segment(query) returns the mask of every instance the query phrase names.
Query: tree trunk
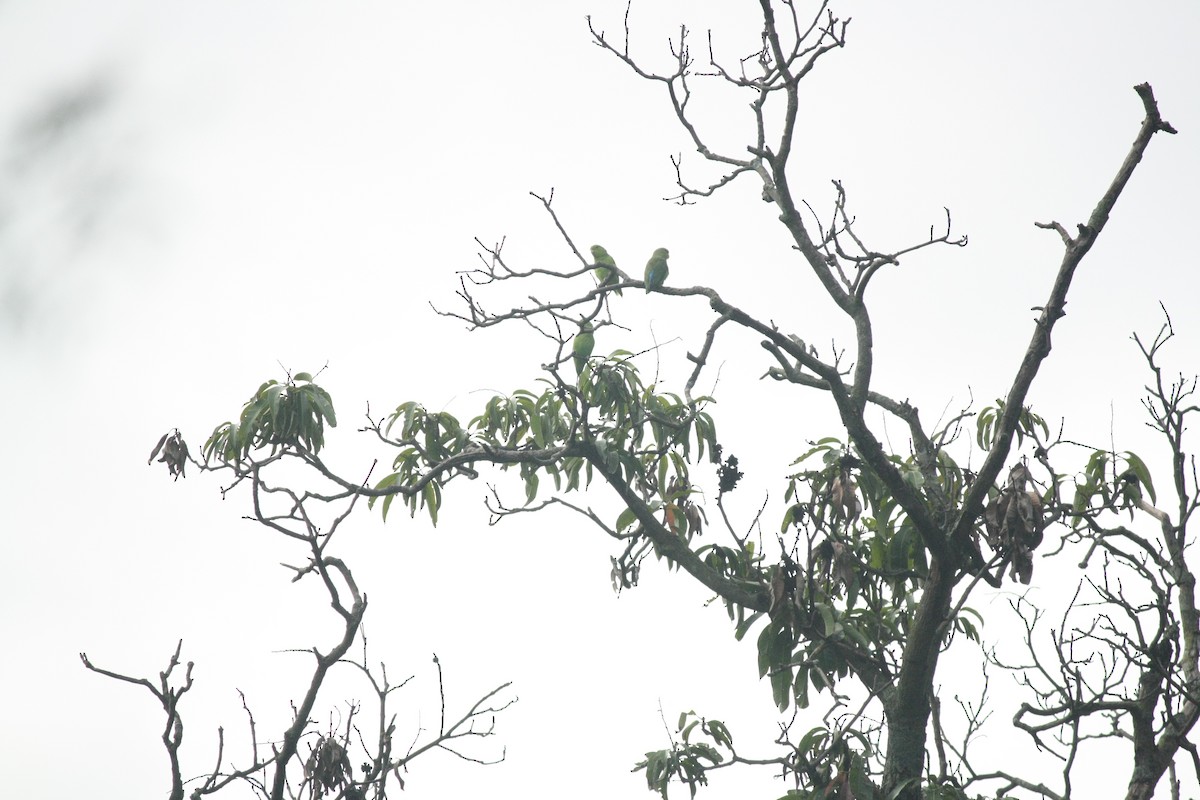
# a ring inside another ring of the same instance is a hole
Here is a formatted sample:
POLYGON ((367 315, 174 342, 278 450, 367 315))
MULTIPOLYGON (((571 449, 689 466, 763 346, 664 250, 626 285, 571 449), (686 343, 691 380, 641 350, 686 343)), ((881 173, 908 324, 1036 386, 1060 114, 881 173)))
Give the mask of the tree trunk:
POLYGON ((888 797, 899 786, 903 786, 894 800, 921 800, 921 779, 924 771, 926 737, 930 714, 932 682, 940 652, 941 637, 939 631, 949 612, 951 592, 954 584, 952 569, 944 568, 941 559, 933 558, 926 583, 903 654, 895 699, 886 709, 887 735, 886 756, 882 785, 884 796, 888 797))

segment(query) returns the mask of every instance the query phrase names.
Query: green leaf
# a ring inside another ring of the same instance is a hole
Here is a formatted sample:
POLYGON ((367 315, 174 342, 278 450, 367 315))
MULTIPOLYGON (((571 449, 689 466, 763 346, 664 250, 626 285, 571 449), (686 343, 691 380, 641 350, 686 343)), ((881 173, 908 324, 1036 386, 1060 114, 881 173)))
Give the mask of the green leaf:
POLYGON ((903 465, 900 471, 904 482, 914 489, 919 490, 924 486, 925 479, 919 468, 915 463, 903 465))
POLYGON ((1085 468, 1085 474, 1090 478, 1092 482, 1099 484, 1104 482, 1104 471, 1108 461, 1108 451, 1096 450, 1089 459, 1085 468))
POLYGON ((1074 513, 1079 514, 1089 506, 1091 497, 1095 494, 1096 486, 1089 481, 1082 484, 1077 484, 1072 507, 1074 513))
POLYGON ((1152 504, 1156 502, 1156 495, 1151 478, 1150 473, 1142 459, 1132 452, 1126 451, 1123 455, 1129 469, 1136 477, 1146 491, 1150 498, 1152 504))
POLYGON ((525 487, 526 505, 531 504, 536 497, 539 483, 539 478, 537 472, 531 470, 525 477, 525 487))
MULTIPOLYGON (((315 428, 311 425, 310 418, 311 411, 309 405, 308 393, 302 390, 298 392, 299 396, 299 412, 297 416, 297 425, 299 437, 303 439, 306 445, 311 449, 311 444, 314 438, 314 434, 319 435, 319 425, 315 428)), ((319 450, 319 443, 316 449, 319 450)))
MULTIPOLYGON (((386 476, 377 483, 374 488, 377 492, 391 487, 397 484, 400 478, 399 472, 395 472, 386 476)), ((373 508, 374 504, 379 498, 377 495, 368 499, 368 508, 373 508)))
POLYGON ((317 386, 313 385, 313 401, 330 427, 336 427, 337 425, 334 409, 330 395, 324 390, 317 386))
POLYGON ((870 651, 875 643, 855 625, 849 624, 843 624, 843 631, 845 636, 866 651, 870 651))
POLYGON ((829 730, 823 726, 819 726, 811 729, 807 732, 801 740, 797 748, 799 753, 806 754, 813 752, 818 748, 823 749, 825 741, 829 738, 830 734, 829 730))
POLYGON ((802 513, 802 507, 797 504, 791 504, 785 512, 780 528, 780 533, 785 533, 788 529, 796 520, 797 514, 802 513))
POLYGON ((791 701, 791 677, 790 670, 784 669, 780 669, 771 674, 770 678, 774 702, 781 712, 786 711, 791 701))
POLYGON ((723 746, 732 746, 732 736, 726 725, 718 720, 707 720, 707 727, 710 735, 717 744, 723 746))
POLYGON ((801 709, 806 709, 809 705, 809 698, 808 694, 809 684, 809 676, 810 668, 806 666, 797 667, 794 683, 794 696, 797 707, 801 709))
POLYGON ((980 642, 981 638, 978 630, 975 625, 968 620, 961 617, 955 620, 955 626, 959 629, 970 639, 976 642, 980 642))
POLYGON ((428 509, 432 524, 436 527, 438 519, 438 511, 440 504, 440 490, 436 481, 431 481, 425 485, 423 492, 423 500, 428 509))
POLYGON ((777 621, 773 620, 760 632, 757 642, 759 679, 767 675, 772 666, 774 641, 779 629, 777 621))
POLYGON ((909 786, 920 781, 919 777, 914 776, 901 782, 895 786, 887 796, 885 800, 894 800, 909 786))
POLYGON ((815 442, 811 448, 792 462, 793 466, 801 463, 817 453, 824 453, 830 451, 836 451, 840 452, 843 448, 840 440, 834 437, 826 437, 815 442))
POLYGON ((535 445, 539 448, 545 448, 546 444, 546 439, 543 427, 543 418, 539 413, 535 413, 530 417, 531 430, 535 445))
POLYGON ((828 603, 818 602, 814 604, 822 619, 824 630, 824 635, 830 638, 834 638, 836 634, 840 634, 841 630, 840 624, 835 621, 834 614, 834 610, 828 603))
POLYGON ((761 611, 757 611, 738 624, 735 630, 735 640, 741 641, 750 629, 765 613, 761 611))
POLYGON ((963 606, 959 613, 966 613, 974 616, 977 621, 979 627, 984 627, 984 618, 979 612, 972 608, 963 606))
POLYGON ((888 558, 890 570, 907 570, 910 565, 910 551, 913 535, 913 531, 910 525, 906 524, 892 537, 888 547, 888 558))
POLYGON ((1044 419, 1032 411, 1031 407, 1025 406, 1019 416, 1019 429, 1030 435, 1036 433, 1035 429, 1040 428, 1042 433, 1043 440, 1049 437, 1049 429, 1044 419))
POLYGON ((986 407, 979 414, 977 421, 977 443, 980 448, 984 450, 990 450, 992 442, 993 430, 994 425, 1003 406, 1003 402, 998 400, 999 408, 995 407, 986 407))
POLYGON ((850 767, 848 783, 853 797, 866 800, 875 796, 875 787, 868 778, 865 760, 859 753, 852 753, 850 767))
POLYGON ((880 536, 876 536, 869 541, 870 552, 868 564, 871 569, 876 570, 880 570, 884 568, 886 548, 880 536))

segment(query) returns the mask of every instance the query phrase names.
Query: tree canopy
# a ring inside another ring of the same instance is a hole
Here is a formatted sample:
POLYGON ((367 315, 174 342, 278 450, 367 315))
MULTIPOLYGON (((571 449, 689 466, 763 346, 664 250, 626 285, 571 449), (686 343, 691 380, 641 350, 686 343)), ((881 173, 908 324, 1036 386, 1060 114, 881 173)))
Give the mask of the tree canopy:
MULTIPOLYGON (((341 628, 328 644, 312 648, 313 679, 277 745, 223 760, 186 791, 195 798, 243 781, 267 797, 383 797, 400 785, 412 759, 438 747, 481 761, 463 746, 496 734, 495 717, 511 705, 506 682, 461 709, 447 709, 443 687, 441 721, 413 744, 398 741, 387 673, 369 662, 363 630, 368 596, 337 549, 345 522, 366 507, 390 521, 400 505, 437 523, 450 486, 509 472, 516 480, 488 485, 493 521, 554 509, 610 541, 613 590, 635 591, 657 565, 701 586, 727 611, 733 637, 755 641, 758 674, 783 719, 773 753, 743 753, 736 729, 701 713, 672 711, 669 746, 651 748, 635 766, 652 792, 697 795, 716 769, 766 769, 781 777, 780 797, 902 800, 1006 796, 1066 798, 1091 746, 1104 737, 1130 741, 1130 757, 1116 769, 1132 800, 1200 777, 1200 760, 1190 739, 1200 716, 1200 628, 1186 527, 1200 494, 1184 435, 1197 383, 1171 371, 1164 350, 1173 336, 1172 320, 1133 339, 1146 364, 1148 423, 1170 449, 1171 464, 1153 474, 1145 458, 1122 446, 1081 446, 1029 403, 1029 393, 1052 352, 1078 268, 1098 241, 1146 150, 1164 134, 1174 134, 1147 83, 1133 87, 1143 115, 1124 160, 1095 167, 1115 174, 1082 222, 1037 221, 1062 251, 1002 397, 952 409, 932 424, 910 400, 910 388, 877 385, 875 308, 889 298, 868 291, 878 277, 937 249, 967 247, 948 210, 907 244, 879 245, 861 231, 847 187, 835 181, 832 207, 817 210, 794 187, 814 159, 797 141, 812 116, 800 87, 850 41, 851 26, 825 4, 809 10, 762 0, 758 47, 728 60, 684 26, 670 44, 671 68, 654 72, 631 47, 629 20, 615 35, 589 19, 592 41, 640 79, 660 87, 688 142, 720 175, 695 184, 679 159, 674 202, 693 204, 746 180, 761 188, 761 207, 787 236, 777 264, 747 265, 725 285, 694 285, 665 242, 652 252, 630 253, 568 221, 553 193, 534 194, 565 254, 557 262, 526 264, 508 256, 504 242, 480 245, 480 263, 460 273, 455 304, 436 303, 438 313, 484 334, 500 326, 526 326, 543 346, 519 357, 542 365, 535 384, 486 398, 465 420, 411 398, 365 421, 379 458, 353 473, 329 465, 339 417, 318 373, 294 372, 260 384, 238 414, 191 448, 180 431, 166 432, 151 453, 176 480, 191 471, 222 476, 224 492, 248 492, 253 519, 304 550, 285 565, 297 580, 321 583, 341 628), (761 380, 794 391, 797 407, 829 408, 837 422, 832 429, 810 430, 803 414, 772 426, 767 446, 792 460, 773 493, 748 516, 727 507, 751 461, 722 442, 721 416, 754 414, 754 408, 724 408, 713 348, 734 341, 740 360, 760 364, 761 380), (978 741, 988 719, 985 682, 957 676, 953 705, 935 689, 945 655, 970 648, 994 671, 1012 672, 1025 693, 1012 724, 1060 761, 1055 769, 1015 762, 978 741), (810 291, 838 309, 852 335, 832 343, 804 319, 771 319, 738 304, 737 281, 783 269, 802 272, 810 291), (665 352, 650 340, 638 351, 608 347, 635 301, 706 309, 703 335, 687 343, 679 381, 660 380, 656 365, 665 352), (691 113, 693 98, 716 83, 739 94, 750 134, 739 150, 717 148, 691 113), (362 674, 374 702, 335 727, 318 725, 311 716, 329 671, 346 668, 362 674), (990 641, 978 603, 1005 597, 1024 640, 1021 658, 990 641), (1080 587, 1062 614, 1050 618, 1021 591, 1044 573, 1080 587)), ((116 673, 84 657, 87 667, 150 690, 163 706, 175 797, 185 797, 180 701, 192 682, 178 649, 156 682, 116 673)), ((925 343, 912 342, 915 382, 931 356, 925 343)))

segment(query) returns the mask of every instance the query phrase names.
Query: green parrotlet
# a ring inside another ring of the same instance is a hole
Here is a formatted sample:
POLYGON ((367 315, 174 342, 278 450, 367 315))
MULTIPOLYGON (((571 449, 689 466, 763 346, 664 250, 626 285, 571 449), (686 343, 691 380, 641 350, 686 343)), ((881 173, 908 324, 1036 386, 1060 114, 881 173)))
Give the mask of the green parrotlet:
MULTIPOLYGON (((603 246, 593 245, 590 249, 594 262, 595 275, 602 286, 618 283, 620 279, 615 262, 603 246)), ((622 289, 616 289, 615 294, 622 295, 622 289)))
POLYGON ((665 248, 657 248, 647 263, 645 271, 645 293, 662 288, 669 273, 667 261, 670 252, 665 248))
POLYGON ((574 363, 578 374, 582 373, 584 367, 595 346, 593 327, 590 321, 583 321, 580 332, 575 336, 572 348, 574 363))

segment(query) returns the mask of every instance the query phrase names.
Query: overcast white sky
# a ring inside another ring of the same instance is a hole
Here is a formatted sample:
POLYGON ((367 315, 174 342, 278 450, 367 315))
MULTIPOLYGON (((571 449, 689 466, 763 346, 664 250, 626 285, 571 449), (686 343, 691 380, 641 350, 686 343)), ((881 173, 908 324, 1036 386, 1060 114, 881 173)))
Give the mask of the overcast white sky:
MULTIPOLYGON (((584 16, 617 33, 623 2, 325 3, 8 0, 0 15, 0 359, 5 445, 0 467, 0 529, 7 547, 0 573, 0 684, 7 720, 0 735, 5 791, 16 797, 158 797, 169 784, 158 711, 150 695, 84 671, 78 651, 117 671, 155 675, 180 637, 198 684, 185 699, 185 773, 198 774, 211 763, 217 724, 244 735, 236 687, 245 691, 265 732, 303 688, 305 657, 279 652, 328 642, 328 606, 277 566, 291 551, 248 521, 244 495, 222 501, 215 480, 191 477, 176 484, 144 462, 159 434, 178 425, 195 448, 266 379, 322 366, 343 423, 329 440, 331 459, 357 474, 373 455, 356 428, 363 412, 412 399, 468 417, 489 393, 529 385, 549 353, 521 329, 470 335, 428 306, 453 307, 456 271, 474 265, 474 241, 508 237, 509 256, 527 265, 565 265, 569 253, 528 192, 555 189, 559 213, 581 246, 600 241, 633 273, 656 246, 671 248, 672 282, 705 284, 820 346, 848 331, 789 252, 782 229, 749 180, 696 207, 669 206, 674 152, 704 176, 662 94, 590 43, 584 16), (89 85, 107 87, 107 102, 73 139, 32 151, 17 131, 57 97, 89 85)), ((1062 253, 1058 239, 1033 221, 1082 222, 1116 171, 1143 115, 1132 85, 1148 80, 1179 137, 1157 137, 1080 274, 1033 402, 1077 440, 1144 443, 1132 331, 1154 332, 1166 301, 1180 336, 1169 358, 1184 373, 1200 369, 1193 240, 1200 209, 1200 102, 1196 4, 845 2, 850 46, 828 57, 810 80, 796 184, 824 212, 831 178, 844 181, 862 229, 879 251, 919 240, 949 207, 971 247, 912 256, 874 284, 879 390, 913 400, 931 423, 946 405, 1003 394, 1062 253)), ((651 567, 638 591, 612 596, 607 540, 561 515, 486 527, 482 483, 454 485, 438 530, 398 513, 386 526, 364 509, 339 543, 370 597, 371 658, 387 660, 390 675, 417 675, 400 704, 402 732, 436 720, 430 653, 443 660, 451 713, 505 680, 520 698, 476 756, 509 755, 501 767, 474 767, 437 753, 415 763, 408 787, 413 796, 639 796, 645 782, 627 771, 644 751, 667 746, 658 708, 671 720, 688 708, 728 721, 750 756, 775 733, 768 686, 757 683, 753 642, 735 643, 725 619, 685 577, 651 567)), ((820 400, 757 381, 768 365, 754 339, 732 337, 719 347, 718 430, 748 476, 730 504, 746 525, 808 439, 838 434, 820 400)), ((633 49, 648 65, 668 69, 667 38, 685 21, 729 63, 757 46, 756 5, 637 1, 632 11, 633 49)), ((664 385, 683 374, 672 362, 697 347, 704 306, 628 294, 618 308, 634 331, 597 349, 664 341, 664 385)), ((713 143, 738 153, 749 140, 747 100, 720 90, 695 100, 713 143)), ((747 773, 717 776, 709 797, 776 797, 787 787, 747 773)), ((330 687, 324 713, 361 689, 330 687)), ((782 507, 771 506, 764 527, 775 530, 782 507)), ((993 677, 1002 704, 1009 679, 993 677)))

